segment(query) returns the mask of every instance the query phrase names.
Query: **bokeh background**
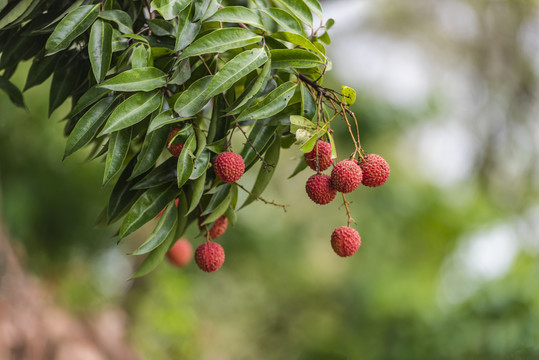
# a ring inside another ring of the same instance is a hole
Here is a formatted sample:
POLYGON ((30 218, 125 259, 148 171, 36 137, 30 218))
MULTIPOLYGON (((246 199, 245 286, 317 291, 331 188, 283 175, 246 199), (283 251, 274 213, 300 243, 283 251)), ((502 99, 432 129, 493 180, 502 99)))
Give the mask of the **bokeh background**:
MULTIPOLYGON (((62 120, 71 105, 66 103, 47 119, 49 81, 24 93, 29 112, 14 107, 4 93, 0 93, 0 181, 2 222, 26 270, 39 280, 55 303, 79 317, 113 308, 126 313, 127 340, 142 359, 308 359, 539 359, 539 178, 538 155, 539 131, 539 2, 528 0, 399 0, 322 1, 326 17, 336 19, 329 54, 334 64, 325 84, 338 89, 343 84, 357 89, 358 99, 353 108, 359 119, 363 148, 386 157, 391 166, 391 175, 384 187, 354 191, 351 206, 363 244, 355 256, 343 260, 334 254, 328 240, 333 229, 346 223, 346 216, 338 201, 323 207, 312 204, 303 191, 309 171, 287 181, 301 155, 295 147, 283 153, 266 198, 291 205, 287 212, 257 202, 239 213, 238 224, 221 238, 228 258, 219 272, 205 275, 193 264, 181 271, 164 262, 154 273, 135 281, 127 280, 141 260, 126 256, 152 230, 149 226, 117 246, 112 236, 117 228, 94 229, 94 224, 111 189, 101 187, 103 163, 87 161, 85 152, 61 162, 65 143, 62 120)), ((352 150, 344 123, 335 128, 340 158, 352 150)), ((13 81, 22 89, 29 63, 17 70, 13 81)), ((195 245, 201 242, 193 228, 186 234, 195 245)), ((240 182, 251 185, 255 171, 240 182)))

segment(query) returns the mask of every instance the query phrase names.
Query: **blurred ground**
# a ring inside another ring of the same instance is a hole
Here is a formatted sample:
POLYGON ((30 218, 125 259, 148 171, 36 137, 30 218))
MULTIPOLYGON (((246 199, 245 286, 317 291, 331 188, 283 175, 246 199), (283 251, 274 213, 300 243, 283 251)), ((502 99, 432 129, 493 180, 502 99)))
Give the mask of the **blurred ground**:
MULTIPOLYGON (((26 92, 29 113, 14 108, 4 94, 0 94, 0 176, 2 216, 12 239, 24 249, 23 265, 44 282, 53 302, 79 317, 117 306, 129 313, 127 327, 130 341, 143 359, 365 359, 539 359, 539 320, 538 255, 539 249, 538 142, 539 5, 532 0, 334 1, 322 2, 327 16, 335 18, 330 51, 334 69, 328 84, 338 89, 343 83, 359 91, 354 109, 360 122, 362 146, 369 152, 379 153, 391 163, 392 173, 385 186, 375 189, 361 189, 352 195, 352 209, 363 243, 358 253, 350 259, 337 258, 328 244, 332 229, 345 223, 345 211, 336 203, 318 208, 302 193, 308 172, 286 181, 301 154, 294 148, 284 153, 266 198, 293 205, 287 212, 258 203, 239 213, 238 225, 226 233, 221 242, 228 256, 224 268, 212 275, 202 273, 193 265, 181 272, 164 263, 155 273, 134 282, 126 282, 137 261, 124 255, 141 240, 135 236, 117 247, 112 238, 115 229, 91 229, 110 190, 99 188, 103 165, 84 162, 84 153, 62 162, 64 144, 61 119, 67 111, 67 104, 45 120, 48 83, 26 92)), ((336 130, 340 157, 352 150, 344 126, 336 130)), ((22 88, 24 70, 15 74, 15 82, 22 88)), ((197 245, 200 241, 192 228, 187 236, 197 245)), ((251 175, 242 181, 248 185, 254 181, 251 175)))

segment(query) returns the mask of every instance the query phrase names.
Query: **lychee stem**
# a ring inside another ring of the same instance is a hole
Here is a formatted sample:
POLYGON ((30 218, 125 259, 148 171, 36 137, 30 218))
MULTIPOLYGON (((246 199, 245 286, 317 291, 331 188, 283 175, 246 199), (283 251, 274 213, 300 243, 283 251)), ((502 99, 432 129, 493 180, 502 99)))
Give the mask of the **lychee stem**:
POLYGON ((346 200, 345 194, 343 193, 341 193, 343 200, 343 204, 345 207, 347 214, 348 220, 347 225, 350 226, 351 222, 356 223, 356 221, 352 218, 350 210, 348 204, 349 206, 350 202, 346 200))
POLYGON ((238 187, 257 200, 261 201, 264 203, 268 205, 273 205, 273 206, 281 208, 286 212, 286 208, 290 205, 286 205, 275 203, 274 201, 270 201, 266 200, 263 198, 254 194, 238 183, 235 183, 238 187))

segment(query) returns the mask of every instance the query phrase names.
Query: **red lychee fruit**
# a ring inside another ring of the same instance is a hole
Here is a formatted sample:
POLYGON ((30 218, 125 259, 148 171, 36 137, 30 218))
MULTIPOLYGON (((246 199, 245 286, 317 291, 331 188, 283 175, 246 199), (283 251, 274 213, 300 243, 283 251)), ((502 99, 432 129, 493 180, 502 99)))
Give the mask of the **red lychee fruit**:
POLYGON ((331 202, 335 198, 337 191, 331 184, 331 178, 329 175, 319 174, 314 174, 307 180, 306 185, 306 191, 310 199, 317 204, 323 205, 331 202))
MULTIPOLYGON (((172 155, 178 158, 185 144, 181 143, 171 143, 172 140, 181 129, 181 127, 174 127, 170 132, 167 141, 167 148, 172 155)), ((176 141, 178 140, 173 140, 176 141)))
POLYGON ((323 171, 330 167, 333 162, 333 159, 331 159, 332 148, 330 143, 318 140, 314 147, 312 151, 304 154, 305 160, 308 166, 312 169, 316 171, 317 169, 316 160, 318 155, 318 170, 323 171))
MULTIPOLYGON (((225 232, 227 228, 228 224, 228 219, 227 217, 223 215, 217 219, 211 227, 209 231, 209 235, 210 239, 215 239, 223 235, 225 232)), ((201 231, 205 229, 206 229, 206 227, 211 225, 212 224, 202 225, 202 224, 205 218, 206 217, 200 217, 198 220, 198 226, 200 230, 201 231)))
POLYGON ((198 247, 195 252, 195 261, 200 269, 206 272, 213 272, 218 270, 223 264, 225 260, 225 254, 224 250, 220 244, 214 242, 208 241, 198 247))
POLYGON ((168 251, 166 255, 171 264, 180 267, 184 267, 188 265, 193 255, 193 248, 190 242, 184 238, 180 238, 168 251))
POLYGON ((346 159, 336 164, 331 173, 331 181, 334 188, 338 191, 343 193, 347 193, 351 192, 357 188, 361 184, 362 180, 362 171, 359 165, 355 161, 346 159))
MULTIPOLYGON (((160 218, 163 214, 166 208, 164 208, 157 216, 156 218, 160 218)), ((178 207, 178 205, 179 199, 177 198, 174 200, 175 202, 176 207, 178 207)))
POLYGON ((388 163, 380 155, 374 154, 369 154, 365 156, 363 161, 359 163, 360 168, 361 166, 363 176, 362 183, 363 185, 371 187, 375 187, 383 185, 387 180, 390 174, 390 168, 388 163))
POLYGON ((226 183, 231 183, 235 182, 241 178, 245 170, 245 164, 243 158, 239 154, 232 152, 224 152, 219 154, 216 158, 214 162, 214 168, 216 176, 222 181, 226 183))
POLYGON ((331 243, 332 247, 336 254, 342 257, 347 257, 353 255, 357 251, 361 244, 361 239, 359 234, 354 228, 347 226, 343 226, 334 230, 331 236, 331 243))

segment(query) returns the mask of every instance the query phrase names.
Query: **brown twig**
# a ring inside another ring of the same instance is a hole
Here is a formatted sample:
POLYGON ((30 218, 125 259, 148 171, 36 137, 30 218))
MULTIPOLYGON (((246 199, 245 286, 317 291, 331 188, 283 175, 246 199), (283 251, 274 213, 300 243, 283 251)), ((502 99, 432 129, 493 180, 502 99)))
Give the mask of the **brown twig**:
POLYGON ((239 187, 239 188, 243 190, 251 196, 255 198, 257 200, 261 201, 266 204, 268 205, 272 205, 276 207, 281 208, 286 212, 286 208, 290 205, 284 205, 275 203, 274 201, 270 201, 266 200, 263 198, 252 193, 244 187, 238 183, 235 184, 239 187))
POLYGON ((348 221, 347 223, 349 227, 351 223, 351 222, 356 223, 356 221, 352 218, 350 210, 348 204, 349 206, 350 202, 346 200, 345 194, 343 193, 342 192, 343 204, 345 207, 347 213, 348 221))

